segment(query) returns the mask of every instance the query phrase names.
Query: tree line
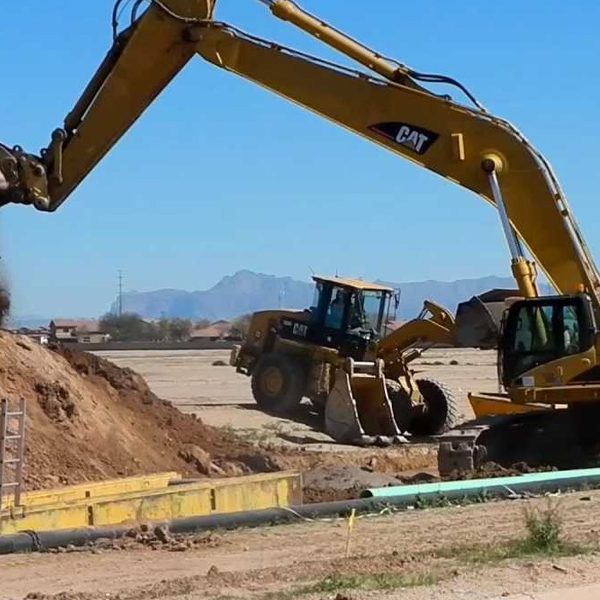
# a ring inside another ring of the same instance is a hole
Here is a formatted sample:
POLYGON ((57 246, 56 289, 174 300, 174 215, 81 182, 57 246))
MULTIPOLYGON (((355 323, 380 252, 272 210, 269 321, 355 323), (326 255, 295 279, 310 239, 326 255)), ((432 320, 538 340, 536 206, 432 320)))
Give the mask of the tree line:
MULTIPOLYGON (((202 319, 196 321, 180 318, 164 318, 151 322, 144 320, 138 313, 125 313, 119 316, 108 313, 101 317, 99 324, 101 331, 108 333, 113 341, 127 342, 136 341, 179 342, 188 340, 193 329, 201 329, 210 325, 210 320, 202 319)), ((232 321, 231 336, 242 338, 246 335, 251 315, 244 315, 232 321)))

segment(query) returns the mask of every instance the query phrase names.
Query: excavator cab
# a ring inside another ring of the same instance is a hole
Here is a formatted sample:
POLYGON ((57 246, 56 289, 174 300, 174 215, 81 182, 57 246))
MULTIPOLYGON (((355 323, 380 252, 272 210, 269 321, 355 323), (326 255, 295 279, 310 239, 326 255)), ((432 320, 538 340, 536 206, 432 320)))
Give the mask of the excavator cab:
POLYGON ((585 381, 585 372, 596 363, 592 356, 585 357, 590 353, 595 356, 595 346, 598 333, 591 300, 586 294, 543 297, 516 301, 507 310, 503 323, 500 352, 501 381, 505 387, 541 387, 550 385, 567 384, 575 376, 579 382, 585 381), (560 365, 555 368, 554 361, 560 361, 560 365), (587 361, 588 369, 584 368, 587 361))

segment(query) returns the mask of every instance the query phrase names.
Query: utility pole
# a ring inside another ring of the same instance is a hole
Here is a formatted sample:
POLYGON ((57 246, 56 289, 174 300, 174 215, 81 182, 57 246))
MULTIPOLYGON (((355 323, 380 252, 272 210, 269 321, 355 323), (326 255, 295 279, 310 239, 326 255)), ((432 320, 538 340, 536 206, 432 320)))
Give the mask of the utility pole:
POLYGON ((123 313, 123 281, 122 270, 118 269, 118 317, 121 317, 123 313))

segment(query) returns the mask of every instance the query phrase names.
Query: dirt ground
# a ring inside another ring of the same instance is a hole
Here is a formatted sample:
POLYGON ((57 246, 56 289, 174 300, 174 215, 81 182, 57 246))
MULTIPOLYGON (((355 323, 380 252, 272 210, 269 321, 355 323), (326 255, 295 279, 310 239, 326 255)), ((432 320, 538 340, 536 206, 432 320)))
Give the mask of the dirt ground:
MULTIPOLYGON (((126 351, 97 353, 118 365, 130 368, 141 374, 157 395, 170 401, 183 412, 197 415, 203 422, 259 446, 275 457, 277 464, 302 471, 305 476, 305 501, 314 502, 355 497, 366 488, 398 484, 423 474, 436 476, 436 443, 417 443, 384 449, 352 447, 335 443, 323 432, 321 419, 305 410, 292 420, 265 414, 259 410, 251 394, 249 377, 236 373, 230 366, 215 366, 216 361, 228 363, 229 351, 126 351), (283 457, 279 456, 282 451, 288 451, 283 457)), ((464 420, 473 415, 466 397, 472 385, 482 391, 495 391, 496 387, 495 353, 475 350, 431 350, 413 363, 415 370, 424 376, 435 377, 449 386, 457 397, 464 420)))
MULTIPOLYGON (((290 600, 451 599, 553 600, 600 597, 600 492, 583 492, 558 498, 566 540, 585 545, 585 552, 566 556, 481 559, 487 552, 524 535, 524 508, 531 505, 545 507, 546 499, 510 501, 360 517, 350 537, 345 519, 306 520, 292 525, 217 532, 163 543, 108 542, 78 551, 0 557, 0 600, 80 600, 165 598, 169 600, 226 599, 290 600)), ((33 454, 42 470, 54 473, 54 459, 72 469, 94 469, 91 477, 109 476, 117 463, 138 472, 180 467, 206 471, 209 476, 232 467, 260 471, 293 467, 305 473, 308 500, 327 500, 332 481, 354 495, 358 486, 399 484, 435 465, 435 444, 419 444, 390 448, 352 448, 331 443, 307 418, 301 423, 267 416, 254 409, 248 379, 212 362, 227 359, 227 352, 132 352, 109 355, 116 364, 135 369, 147 379, 150 388, 132 371, 122 370, 94 357, 53 355, 29 342, 19 343, 0 335, 0 351, 5 370, 0 371, 0 387, 4 395, 26 395, 32 404, 37 446, 33 454), (181 457, 191 444, 210 448, 211 464, 181 457), (170 400, 185 413, 196 413, 202 420, 181 413, 158 398, 170 400), (89 445, 103 456, 91 462, 86 453, 89 445), (111 439, 117 454, 102 454, 102 450, 111 439), (136 465, 138 452, 151 462, 136 465), (54 445, 58 443, 63 454, 54 457, 54 445)), ((470 415, 465 393, 471 388, 489 392, 496 389, 493 353, 473 351, 432 351, 416 365, 418 369, 451 385, 466 417, 470 415)))
MULTIPOLYGON (((315 451, 340 451, 349 450, 347 446, 332 443, 328 435, 314 429, 314 421, 298 422, 266 415, 258 410, 251 394, 249 378, 235 372, 232 367, 212 366, 215 361, 229 361, 229 351, 125 351, 97 353, 118 365, 131 368, 142 375, 156 394, 160 397, 172 401, 181 411, 197 413, 206 424, 233 429, 237 434, 293 447, 303 446, 315 451)), ((412 364, 417 372, 425 376, 437 378, 449 386, 458 400, 460 409, 464 418, 472 418, 472 413, 467 398, 468 391, 497 392, 496 352, 465 349, 455 349, 447 350, 431 349, 412 364)))
MULTIPOLYGON (((305 451, 300 444, 280 444, 248 430, 240 436, 233 427, 207 425, 195 414, 185 413, 153 393, 141 376, 127 367, 120 367, 101 357, 68 349, 53 351, 38 345, 24 337, 0 332, 0 396, 14 402, 24 398, 27 404, 25 470, 25 489, 45 488, 162 471, 177 471, 187 477, 223 477, 284 470, 293 470, 308 474, 304 500, 310 502, 354 497, 366 488, 399 483, 395 476, 409 469, 427 467, 435 457, 432 445, 414 448, 402 447, 383 453, 376 449, 334 449, 318 452, 305 451)), ((210 366, 215 375, 233 374, 231 368, 210 366)), ((12 434, 16 432, 18 425, 13 421, 9 428, 12 434)), ((15 474, 7 466, 4 473, 10 478, 15 474)), ((17 458, 13 448, 8 458, 17 458)))
MULTIPOLYGON (((216 361, 228 362, 229 351, 132 351, 128 352, 102 352, 98 354, 122 366, 131 368, 142 375, 157 395, 170 401, 183 412, 196 414, 205 423, 234 433, 241 439, 251 441, 271 450, 282 448, 293 452, 296 459, 286 464, 306 472, 311 485, 306 494, 306 501, 322 501, 355 496, 360 489, 395 484, 424 472, 435 476, 437 446, 431 443, 418 443, 385 449, 359 448, 334 443, 321 429, 321 421, 305 411, 292 420, 265 414, 259 410, 251 394, 249 377, 236 373, 230 366, 213 366, 216 361)), ((436 378, 448 385, 457 398, 463 419, 472 418, 472 413, 467 398, 468 390, 497 391, 495 352, 472 350, 446 350, 432 349, 412 364, 419 375, 436 378)))
MULTIPOLYGON (((334 519, 301 522, 297 524, 213 533, 188 549, 166 546, 164 550, 133 547, 125 551, 108 547, 69 553, 0 556, 0 599, 35 598, 44 599, 60 593, 56 600, 78 600, 166 598, 170 600, 229 599, 286 600, 297 598, 308 600, 366 600, 371 598, 417 600, 546 598, 540 594, 554 590, 557 598, 578 599, 574 587, 584 594, 600 583, 600 554, 594 550, 571 556, 484 559, 483 547, 492 549, 524 535, 524 508, 547 509, 548 499, 520 500, 412 511, 360 518, 351 536, 350 551, 346 557, 348 533, 346 520, 334 519), (480 554, 473 555, 473 548, 479 548, 480 554)), ((562 516, 565 540, 599 547, 600 491, 566 495, 550 500, 562 516)))

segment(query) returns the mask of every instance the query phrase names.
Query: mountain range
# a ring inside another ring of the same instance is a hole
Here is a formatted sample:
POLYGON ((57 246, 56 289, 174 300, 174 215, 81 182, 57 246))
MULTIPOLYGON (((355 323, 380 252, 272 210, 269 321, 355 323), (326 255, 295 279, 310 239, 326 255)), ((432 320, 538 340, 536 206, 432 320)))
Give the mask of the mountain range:
MULTIPOLYGON (((201 291, 188 291, 173 289, 164 289, 144 292, 132 291, 123 294, 123 311, 134 312, 146 318, 176 317, 214 320, 229 319, 258 310, 281 307, 296 309, 309 307, 313 296, 313 282, 298 281, 289 277, 281 277, 242 270, 225 277, 210 289, 201 291)), ((454 311, 458 303, 494 288, 515 289, 515 281, 509 277, 488 276, 474 279, 465 279, 449 282, 432 280, 419 282, 377 282, 388 284, 402 293, 397 318, 402 319, 412 318, 420 312, 424 299, 430 299, 454 311)), ((116 312, 116 300, 111 307, 111 312, 116 312)))

